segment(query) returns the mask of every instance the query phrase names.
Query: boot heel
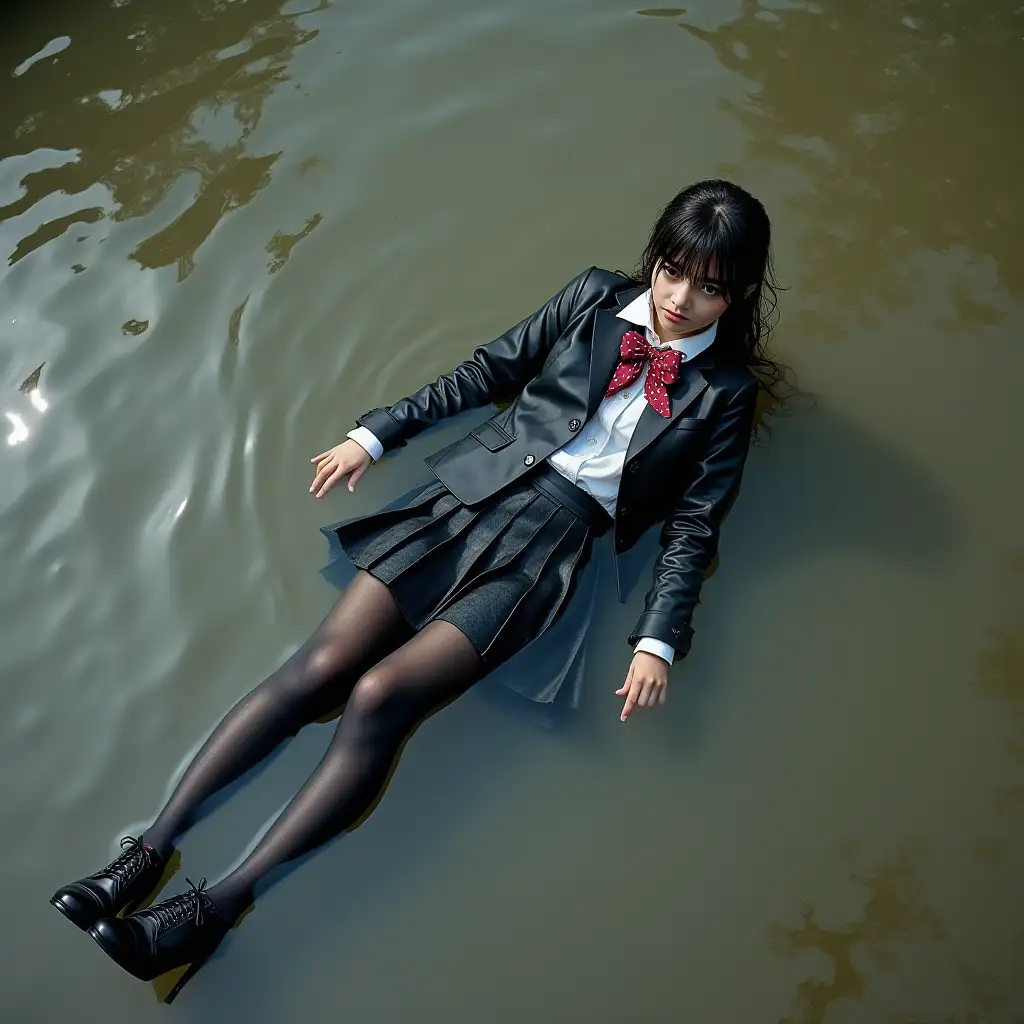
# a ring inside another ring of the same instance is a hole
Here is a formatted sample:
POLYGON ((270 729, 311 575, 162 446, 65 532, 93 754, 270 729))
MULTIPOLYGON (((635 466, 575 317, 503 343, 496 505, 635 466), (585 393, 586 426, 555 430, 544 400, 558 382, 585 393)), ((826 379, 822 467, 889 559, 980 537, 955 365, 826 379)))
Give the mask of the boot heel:
POLYGON ((172 1003, 183 988, 205 964, 209 958, 209 954, 193 961, 187 968, 162 1001, 168 1005, 172 1003))

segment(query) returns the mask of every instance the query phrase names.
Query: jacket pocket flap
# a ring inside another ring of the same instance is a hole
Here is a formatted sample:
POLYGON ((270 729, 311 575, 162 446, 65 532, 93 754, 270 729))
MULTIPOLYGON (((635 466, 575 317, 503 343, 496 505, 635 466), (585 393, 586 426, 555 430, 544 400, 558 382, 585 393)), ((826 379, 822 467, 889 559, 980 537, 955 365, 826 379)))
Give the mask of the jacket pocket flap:
POLYGON ((675 423, 675 429, 684 430, 702 430, 708 428, 710 424, 710 420, 703 418, 684 417, 675 423))
POLYGON ((500 450, 513 442, 514 438, 507 433, 493 422, 488 421, 481 424, 470 431, 471 435, 492 452, 500 450))

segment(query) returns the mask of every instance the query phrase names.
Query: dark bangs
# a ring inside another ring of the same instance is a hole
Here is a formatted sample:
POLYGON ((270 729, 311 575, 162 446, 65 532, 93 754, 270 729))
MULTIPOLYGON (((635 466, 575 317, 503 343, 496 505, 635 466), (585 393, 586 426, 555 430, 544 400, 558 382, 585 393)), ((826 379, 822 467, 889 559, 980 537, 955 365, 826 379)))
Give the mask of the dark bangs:
POLYGON ((748 366, 768 389, 779 379, 779 369, 767 353, 767 337, 774 325, 776 290, 771 258, 771 233, 769 217, 761 203, 747 191, 730 182, 716 179, 696 183, 679 192, 665 207, 654 226, 633 277, 637 284, 650 288, 655 272, 663 262, 672 264, 692 283, 713 280, 721 286, 730 305, 719 320, 719 336, 714 346, 723 358, 748 366))
POLYGON ((702 182, 683 191, 666 207, 653 229, 637 269, 638 283, 650 284, 656 269, 662 261, 674 264, 688 280, 696 282, 714 277, 723 287, 731 303, 741 296, 746 288, 759 282, 763 274, 768 245, 767 218, 762 209, 763 224, 752 224, 731 193, 717 186, 732 184, 723 182, 702 182))

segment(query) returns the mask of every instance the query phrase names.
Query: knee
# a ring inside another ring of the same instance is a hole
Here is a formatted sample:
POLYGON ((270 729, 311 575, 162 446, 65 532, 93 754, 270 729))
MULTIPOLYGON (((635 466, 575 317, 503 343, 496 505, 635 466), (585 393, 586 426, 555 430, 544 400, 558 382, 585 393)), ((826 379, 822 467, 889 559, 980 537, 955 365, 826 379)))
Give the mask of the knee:
POLYGON ((314 644, 297 651, 264 685, 278 699, 288 701, 322 701, 337 690, 344 677, 344 659, 340 651, 328 644, 314 644))
POLYGON ((334 646, 325 644, 319 644, 306 651, 302 675, 315 685, 333 682, 341 672, 341 664, 342 660, 334 646))
POLYGON ((364 674, 357 682, 346 706, 345 715, 355 714, 362 717, 382 718, 389 715, 400 703, 400 689, 394 675, 378 666, 364 674))

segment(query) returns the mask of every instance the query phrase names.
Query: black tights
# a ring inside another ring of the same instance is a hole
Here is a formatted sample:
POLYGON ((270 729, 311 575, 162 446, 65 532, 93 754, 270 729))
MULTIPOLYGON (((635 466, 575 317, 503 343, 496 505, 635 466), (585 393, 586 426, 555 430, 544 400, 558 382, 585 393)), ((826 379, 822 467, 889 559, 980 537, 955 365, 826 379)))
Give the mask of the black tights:
POLYGON ((172 851, 175 839, 195 821, 203 802, 268 756, 283 740, 344 703, 345 707, 331 743, 321 762, 242 864, 209 891, 220 914, 233 919, 250 903, 256 884, 272 870, 311 851, 359 820, 375 799, 405 738, 427 714, 465 692, 484 672, 483 663, 464 633, 445 621, 434 621, 415 635, 404 621, 386 586, 361 570, 326 619, 301 649, 229 711, 189 765, 155 822, 146 832, 143 840, 165 857, 172 851))

